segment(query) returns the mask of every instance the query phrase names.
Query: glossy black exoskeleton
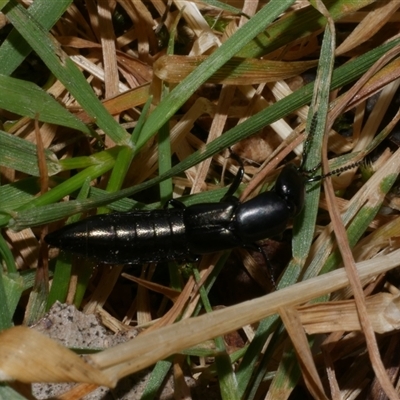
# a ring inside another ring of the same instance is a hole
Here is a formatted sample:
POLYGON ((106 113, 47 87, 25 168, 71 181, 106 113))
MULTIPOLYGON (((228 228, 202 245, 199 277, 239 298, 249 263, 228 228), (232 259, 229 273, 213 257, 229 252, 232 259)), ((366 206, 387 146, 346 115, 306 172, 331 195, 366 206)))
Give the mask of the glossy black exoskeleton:
POLYGON ((45 239, 48 244, 78 255, 96 259, 102 263, 117 264, 136 264, 174 260, 194 260, 199 255, 240 247, 257 247, 257 241, 279 235, 285 230, 290 219, 298 215, 303 208, 305 193, 305 177, 294 165, 288 164, 282 170, 273 189, 262 193, 247 202, 242 203, 233 195, 240 183, 243 175, 243 167, 239 168, 239 172, 227 193, 218 203, 204 203, 185 207, 181 202, 174 200, 169 203, 174 207, 162 210, 124 212, 93 216, 66 226, 59 230, 47 235, 45 239))

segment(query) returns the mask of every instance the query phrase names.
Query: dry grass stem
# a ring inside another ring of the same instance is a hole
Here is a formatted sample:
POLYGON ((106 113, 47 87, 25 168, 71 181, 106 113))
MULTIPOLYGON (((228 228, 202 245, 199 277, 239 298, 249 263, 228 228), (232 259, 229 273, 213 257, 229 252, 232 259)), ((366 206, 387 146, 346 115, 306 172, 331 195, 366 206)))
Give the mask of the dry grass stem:
MULTIPOLYGON (((308 280, 270 294, 259 299, 253 300, 199 317, 182 321, 139 337, 134 341, 92 356, 93 362, 101 368, 110 368, 110 373, 121 377, 152 364, 158 356, 160 360, 171 354, 178 352, 195 344, 224 333, 229 332, 278 312, 280 308, 296 305, 339 289, 349 284, 345 271, 341 269, 325 275, 308 280), (153 343, 160 343, 155 349, 153 343), (110 367, 120 362, 120 366, 110 367), (186 332, 191 332, 190 336, 186 332)), ((396 251, 390 254, 357 264, 360 278, 364 278, 384 272, 393 268, 399 264, 400 250, 396 251)))

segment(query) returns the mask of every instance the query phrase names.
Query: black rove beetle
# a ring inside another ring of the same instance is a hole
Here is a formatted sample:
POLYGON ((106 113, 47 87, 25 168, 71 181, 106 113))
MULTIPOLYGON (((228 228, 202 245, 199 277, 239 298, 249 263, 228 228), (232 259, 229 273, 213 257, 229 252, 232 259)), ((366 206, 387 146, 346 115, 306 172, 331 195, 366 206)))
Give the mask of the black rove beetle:
POLYGON ((243 175, 243 167, 241 166, 232 184, 224 197, 217 203, 207 203, 197 204, 186 207, 179 201, 173 199, 169 202, 174 208, 159 210, 119 212, 93 216, 66 226, 46 236, 45 240, 49 245, 108 264, 135 264, 176 260, 196 260, 199 255, 240 247, 250 247, 258 249, 257 241, 279 235, 285 230, 289 221, 300 213, 304 205, 305 189, 305 176, 292 164, 287 164, 278 177, 274 189, 260 194, 248 201, 241 203, 233 194, 237 190, 243 175))
MULTIPOLYGON (((171 200, 167 203, 174 207, 160 210, 119 212, 93 216, 66 226, 46 236, 45 241, 50 245, 78 255, 95 259, 106 264, 137 264, 177 260, 197 260, 199 255, 241 247, 252 248, 264 253, 257 242, 264 239, 277 236, 284 232, 290 220, 300 213, 304 205, 306 183, 323 179, 327 176, 340 173, 359 164, 355 163, 321 176, 307 177, 318 168, 307 171, 288 163, 282 170, 272 190, 260 194, 248 201, 242 203, 233 195, 240 185, 244 172, 243 165, 236 155, 231 155, 240 162, 240 168, 232 184, 220 202, 196 204, 187 207, 177 200, 171 200)), ((303 155, 303 166, 305 158, 306 150, 303 155)), ((305 150, 309 143, 306 139, 305 150)))

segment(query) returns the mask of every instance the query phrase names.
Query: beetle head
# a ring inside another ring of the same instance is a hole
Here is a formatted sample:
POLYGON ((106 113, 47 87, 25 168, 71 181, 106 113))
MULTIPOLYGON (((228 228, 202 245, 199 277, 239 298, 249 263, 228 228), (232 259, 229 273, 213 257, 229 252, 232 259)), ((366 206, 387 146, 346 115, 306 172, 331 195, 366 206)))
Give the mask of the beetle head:
POLYGON ((283 169, 280 174, 276 182, 275 191, 281 198, 285 200, 288 206, 292 213, 292 216, 297 216, 301 211, 304 205, 305 191, 305 178, 295 165, 291 164, 287 164, 283 169))

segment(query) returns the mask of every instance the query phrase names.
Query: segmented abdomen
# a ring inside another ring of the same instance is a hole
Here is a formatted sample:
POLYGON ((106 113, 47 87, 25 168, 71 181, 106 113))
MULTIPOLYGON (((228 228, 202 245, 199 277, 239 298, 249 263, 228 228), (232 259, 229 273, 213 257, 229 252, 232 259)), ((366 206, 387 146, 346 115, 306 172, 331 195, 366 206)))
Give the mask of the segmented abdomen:
POLYGON ((167 209, 166 210, 136 211, 121 213, 116 213, 94 216, 67 226, 47 236, 46 241, 51 245, 90 258, 95 258, 103 263, 124 264, 139 264, 147 262, 155 262, 190 258, 190 253, 187 246, 183 217, 184 209, 167 209))

